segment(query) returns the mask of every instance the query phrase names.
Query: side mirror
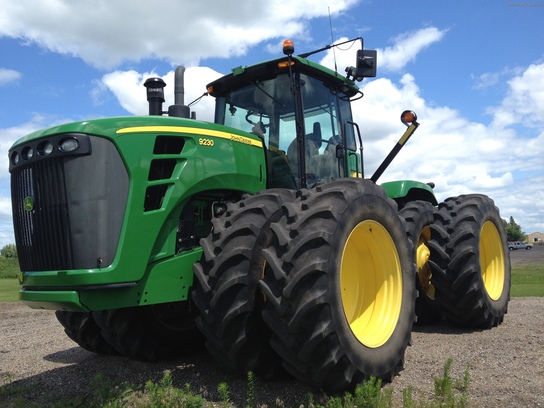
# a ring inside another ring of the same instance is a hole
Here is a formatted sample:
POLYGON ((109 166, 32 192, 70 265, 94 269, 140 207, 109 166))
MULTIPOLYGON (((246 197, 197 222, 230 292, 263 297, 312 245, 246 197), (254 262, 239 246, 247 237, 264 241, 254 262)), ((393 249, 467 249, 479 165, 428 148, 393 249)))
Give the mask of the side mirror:
POLYGON ((348 79, 351 75, 355 81, 361 82, 365 77, 376 77, 377 65, 377 50, 366 50, 362 49, 357 51, 356 67, 347 67, 346 70, 348 79))
POLYGON ((355 79, 361 81, 365 77, 376 77, 376 73, 377 67, 376 68, 377 58, 377 50, 357 50, 357 65, 355 79))

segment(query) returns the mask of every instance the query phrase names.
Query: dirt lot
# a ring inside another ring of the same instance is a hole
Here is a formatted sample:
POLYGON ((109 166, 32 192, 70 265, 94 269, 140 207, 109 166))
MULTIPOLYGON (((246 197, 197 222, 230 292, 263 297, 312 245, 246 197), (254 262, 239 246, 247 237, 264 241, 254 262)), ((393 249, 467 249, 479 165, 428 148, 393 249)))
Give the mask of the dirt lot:
MULTIPOLYGON (((107 357, 92 354, 82 349, 65 336, 52 311, 33 310, 18 303, 0 303, 0 406, 11 406, 14 402, 8 391, 9 387, 16 386, 27 399, 41 401, 41 407, 50 401, 89 393, 91 380, 99 373, 119 383, 126 381, 136 384, 143 384, 148 380, 159 380, 166 370, 170 370, 176 385, 182 387, 187 383, 210 400, 217 399, 216 391, 219 383, 226 381, 233 394, 233 401, 239 406, 244 406, 247 394, 246 381, 224 371, 207 352, 172 361, 154 364, 131 361, 122 357, 107 357)), ((430 396, 433 392, 433 378, 441 376, 444 364, 448 358, 453 358, 452 376, 461 377, 466 366, 470 364, 471 384, 469 391, 471 405, 482 407, 544 407, 544 298, 515 298, 510 301, 509 311, 503 324, 491 330, 479 331, 459 329, 444 323, 434 326, 416 327, 413 336, 413 345, 407 349, 405 368, 387 387, 392 387, 397 398, 409 384, 418 392, 430 396)), ((296 407, 307 400, 306 395, 310 392, 318 398, 320 393, 288 378, 282 381, 262 383, 258 386, 258 401, 272 404, 278 396, 284 401, 285 407, 296 407)), ((512 264, 537 263, 544 264, 544 245, 528 251, 520 250, 511 253, 512 264)))

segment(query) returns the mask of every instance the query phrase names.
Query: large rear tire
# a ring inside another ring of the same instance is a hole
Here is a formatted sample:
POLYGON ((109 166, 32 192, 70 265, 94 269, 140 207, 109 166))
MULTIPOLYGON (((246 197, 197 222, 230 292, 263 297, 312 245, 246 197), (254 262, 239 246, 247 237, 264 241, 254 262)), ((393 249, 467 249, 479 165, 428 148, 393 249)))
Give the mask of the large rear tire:
POLYGON ((412 259, 411 245, 406 235, 402 219, 398 216, 396 203, 389 199, 382 188, 367 180, 343 179, 299 192, 300 196, 295 202, 284 204, 284 214, 278 223, 272 224, 273 237, 271 246, 264 251, 267 267, 264 278, 260 284, 268 299, 263 316, 273 333, 271 343, 283 360, 284 367, 300 381, 331 391, 348 389, 372 375, 389 381, 403 365, 405 351, 410 342, 412 326, 415 319, 415 265, 412 259))
POLYGON ((406 232, 413 245, 414 257, 417 268, 416 283, 416 288, 418 292, 418 296, 415 303, 415 308, 418 324, 430 324, 438 322, 442 319, 438 304, 435 300, 435 288, 431 281, 432 272, 428 262, 430 255, 430 249, 428 243, 431 237, 431 232, 430 227, 434 221, 434 215, 437 210, 432 204, 426 201, 414 201, 409 203, 398 213, 406 221, 406 232))
POLYGON ((443 314, 451 321, 465 326, 487 328, 496 326, 502 322, 506 313, 510 297, 511 269, 506 233, 498 209, 490 198, 484 195, 473 194, 449 198, 439 205, 439 210, 435 222, 431 227, 431 257, 429 263, 432 269, 432 283, 436 289, 436 300, 440 304, 443 314))
POLYGON ((265 379, 273 378, 281 367, 281 361, 269 345, 270 331, 262 320, 261 312, 264 307, 265 298, 258 288, 258 283, 263 274, 265 262, 261 250, 270 243, 269 224, 281 216, 281 203, 293 200, 296 192, 282 189, 269 189, 254 195, 244 197, 241 201, 229 205, 223 217, 213 219, 213 229, 211 234, 200 242, 204 252, 201 261, 194 266, 195 280, 192 298, 200 313, 196 323, 205 336, 207 349, 226 366, 245 375, 250 371, 265 379))
POLYGON ((107 341, 114 346, 118 353, 133 359, 152 362, 169 359, 198 350, 202 347, 203 337, 195 323, 196 311, 190 300, 178 302, 107 310, 92 313, 95 319, 102 329, 102 334, 107 341))
POLYGON ((79 312, 57 311, 55 313, 57 319, 62 325, 67 336, 84 349, 94 353, 108 355, 113 355, 117 354, 115 348, 108 343, 103 336, 101 329, 94 319, 92 313, 88 312, 79 312))

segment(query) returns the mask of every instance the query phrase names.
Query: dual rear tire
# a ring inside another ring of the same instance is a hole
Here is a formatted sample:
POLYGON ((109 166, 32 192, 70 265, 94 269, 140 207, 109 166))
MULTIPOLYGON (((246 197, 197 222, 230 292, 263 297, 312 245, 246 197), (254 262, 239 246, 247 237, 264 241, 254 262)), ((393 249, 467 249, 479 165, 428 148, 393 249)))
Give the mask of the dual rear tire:
POLYGON ((439 304, 443 314, 449 320, 460 325, 472 327, 487 328, 496 326, 502 322, 506 313, 510 297, 511 275, 511 267, 504 224, 492 199, 484 195, 472 194, 449 198, 440 204, 435 216, 435 221, 431 226, 431 240, 429 244, 431 251, 429 261, 432 271, 431 282, 436 292, 435 299, 439 304))
POLYGON ((432 270, 429 261, 431 251, 429 245, 431 238, 431 225, 433 225, 436 208, 430 203, 426 201, 415 201, 407 203, 400 211, 399 214, 406 222, 406 233, 413 246, 413 255, 417 268, 416 279, 416 288, 418 292, 418 296, 415 302, 415 308, 418 324, 431 324, 436 323, 442 319, 442 315, 438 304, 435 299, 436 292, 433 283, 431 282, 432 270))
POLYGON ((421 201, 409 202, 399 213, 406 222, 407 234, 414 245, 414 255, 417 266, 416 286, 419 294, 416 304, 416 315, 419 323, 434 323, 440 321, 443 317, 452 322, 463 326, 485 328, 496 326, 502 322, 508 306, 511 280, 511 270, 505 230, 498 208, 488 196, 476 194, 470 194, 447 199, 436 208, 429 203, 421 201))
POLYGON ((269 344, 271 334, 261 315, 266 299, 258 288, 258 283, 265 272, 265 261, 262 250, 270 244, 271 237, 269 226, 282 215, 281 209, 283 204, 294 200, 295 192, 291 190, 271 189, 253 195, 245 196, 241 201, 229 204, 226 212, 222 217, 213 219, 213 230, 207 238, 200 240, 203 251, 202 259, 193 268, 195 277, 192 298, 200 313, 196 321, 199 328, 206 338, 206 346, 213 355, 226 366, 244 375, 250 371, 265 379, 272 378, 282 370, 280 360, 269 344))

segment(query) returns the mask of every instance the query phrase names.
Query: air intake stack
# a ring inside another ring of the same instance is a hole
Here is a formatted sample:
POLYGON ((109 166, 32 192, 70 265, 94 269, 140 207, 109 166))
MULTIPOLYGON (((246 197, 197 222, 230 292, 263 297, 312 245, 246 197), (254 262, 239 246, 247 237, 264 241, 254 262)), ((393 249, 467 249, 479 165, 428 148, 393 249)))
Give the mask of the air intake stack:
POLYGON ((144 85, 147 91, 147 98, 149 105, 149 115, 156 115, 161 116, 163 112, 162 111, 162 105, 165 101, 164 96, 164 88, 167 84, 160 78, 149 78, 145 81, 144 85))

